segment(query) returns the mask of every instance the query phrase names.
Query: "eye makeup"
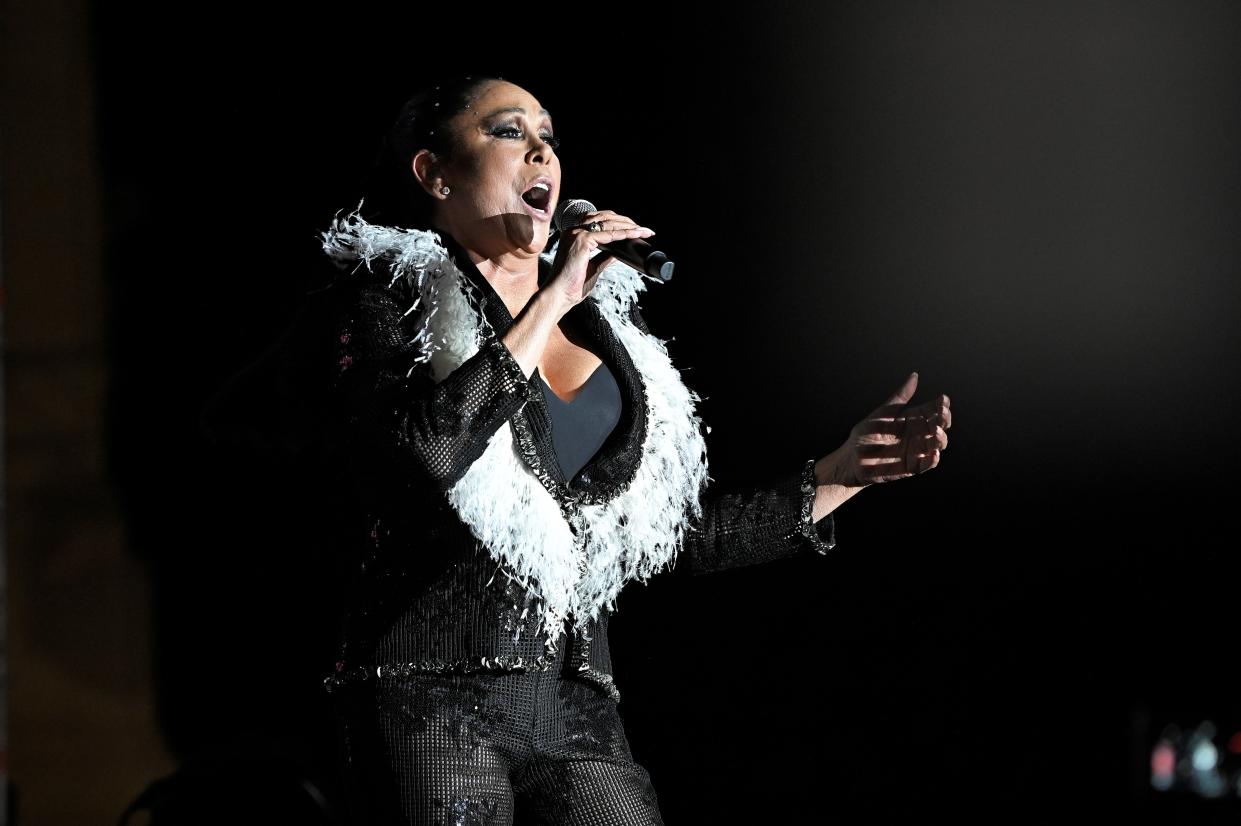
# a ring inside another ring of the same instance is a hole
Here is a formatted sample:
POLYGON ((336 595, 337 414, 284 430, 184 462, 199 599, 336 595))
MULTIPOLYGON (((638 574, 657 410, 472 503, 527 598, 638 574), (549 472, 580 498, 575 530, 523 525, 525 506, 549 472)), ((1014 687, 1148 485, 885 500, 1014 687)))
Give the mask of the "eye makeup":
MULTIPOLYGON (((504 139, 513 139, 520 140, 525 138, 525 134, 521 127, 514 123, 508 122, 491 126, 484 128, 485 133, 493 137, 504 139)), ((559 138, 547 132, 540 132, 540 138, 555 150, 559 148, 561 142, 559 138)))

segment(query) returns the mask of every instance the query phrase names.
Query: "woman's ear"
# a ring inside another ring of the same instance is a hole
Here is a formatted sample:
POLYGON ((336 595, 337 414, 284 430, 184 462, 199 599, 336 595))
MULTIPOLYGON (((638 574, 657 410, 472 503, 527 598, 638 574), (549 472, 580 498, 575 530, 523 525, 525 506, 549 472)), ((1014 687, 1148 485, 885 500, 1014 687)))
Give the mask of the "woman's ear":
POLYGON ((411 161, 411 169, 415 178, 423 189, 434 198, 442 200, 447 196, 441 191, 445 185, 441 171, 440 159, 434 153, 427 149, 421 149, 413 157, 411 161))

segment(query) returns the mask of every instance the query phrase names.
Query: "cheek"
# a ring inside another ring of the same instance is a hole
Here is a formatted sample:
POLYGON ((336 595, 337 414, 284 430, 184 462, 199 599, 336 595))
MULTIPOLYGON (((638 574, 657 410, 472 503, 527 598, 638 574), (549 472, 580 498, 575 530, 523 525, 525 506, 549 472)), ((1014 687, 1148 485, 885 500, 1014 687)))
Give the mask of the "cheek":
POLYGON ((514 186, 513 181, 513 172, 508 166, 497 164, 483 168, 478 182, 482 199, 490 203, 507 204, 512 198, 514 186))

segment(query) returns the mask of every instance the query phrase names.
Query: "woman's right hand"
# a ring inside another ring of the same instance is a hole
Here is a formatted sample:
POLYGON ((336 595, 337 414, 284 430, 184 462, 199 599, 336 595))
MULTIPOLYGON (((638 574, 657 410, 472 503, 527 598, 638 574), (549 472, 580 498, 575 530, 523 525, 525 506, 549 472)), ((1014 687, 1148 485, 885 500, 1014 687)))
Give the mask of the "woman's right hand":
POLYGON ((632 219, 609 210, 587 213, 582 220, 582 225, 561 233, 550 281, 541 289, 551 291, 566 312, 587 297, 597 280, 599 272, 614 259, 606 252, 590 257, 600 245, 624 239, 647 238, 654 234, 653 230, 638 225, 632 219), (602 227, 595 232, 585 226, 597 221, 602 227))

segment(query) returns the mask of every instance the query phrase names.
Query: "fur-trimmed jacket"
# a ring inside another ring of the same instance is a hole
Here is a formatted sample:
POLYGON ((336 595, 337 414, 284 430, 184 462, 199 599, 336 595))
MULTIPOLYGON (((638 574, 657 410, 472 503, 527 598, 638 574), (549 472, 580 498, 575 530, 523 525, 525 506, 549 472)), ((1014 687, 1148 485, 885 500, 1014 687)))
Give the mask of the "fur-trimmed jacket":
POLYGON ((351 592, 342 649, 325 685, 329 691, 354 683, 426 674, 545 670, 562 644, 567 671, 616 697, 607 644, 607 618, 624 583, 667 569, 694 574, 763 562, 812 548, 824 554, 835 545, 833 516, 813 523, 813 459, 765 489, 725 495, 709 494, 705 445, 695 404, 700 398, 685 387, 661 340, 649 333, 636 299, 644 287, 641 274, 618 262, 604 268, 589 297, 565 314, 617 379, 622 401, 620 420, 597 454, 571 479, 565 479, 556 460, 546 400, 500 340, 514 320, 499 297, 452 239, 429 232, 371 225, 356 213, 336 219, 324 238, 324 250, 344 271, 335 334, 334 416, 366 516, 365 549, 351 592))

